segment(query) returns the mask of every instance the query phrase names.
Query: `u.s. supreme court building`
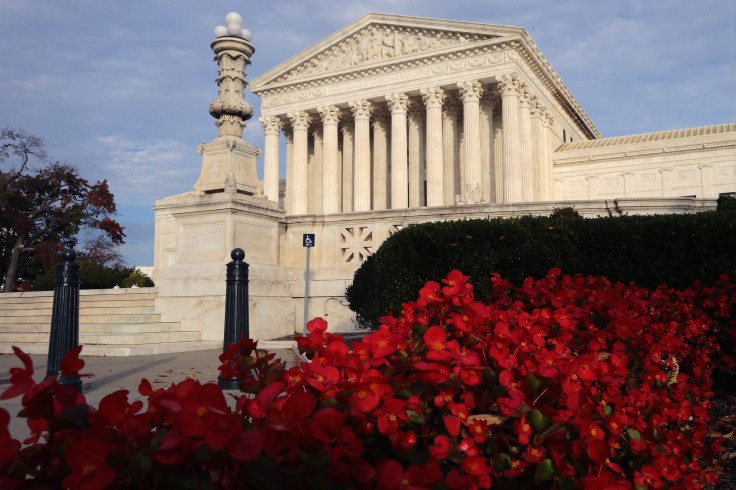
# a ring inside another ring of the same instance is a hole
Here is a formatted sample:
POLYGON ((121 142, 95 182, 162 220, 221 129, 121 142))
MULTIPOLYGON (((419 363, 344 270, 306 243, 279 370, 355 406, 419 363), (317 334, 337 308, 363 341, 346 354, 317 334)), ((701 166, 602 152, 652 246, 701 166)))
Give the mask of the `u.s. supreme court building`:
POLYGON ((524 28, 370 13, 248 83, 248 89, 261 98, 261 122, 266 137, 263 150, 242 140, 242 123, 253 112, 243 104, 244 70, 254 49, 248 40, 224 36, 212 43, 220 68, 220 97, 210 105, 210 113, 218 119, 219 137, 201 146, 202 172, 191 192, 157 200, 154 277, 160 296, 156 306, 163 319, 203 329, 203 339, 221 339, 224 307, 224 267, 234 247, 244 248, 250 268, 250 333, 253 338, 270 339, 302 331, 304 304, 306 252, 301 238, 313 232, 316 242, 311 251, 308 317, 324 316, 333 331, 351 331, 355 326, 343 295, 356 269, 391 233, 420 222, 552 213, 554 208, 571 206, 585 216, 645 213, 688 213, 714 208, 719 194, 736 192, 736 123, 604 139, 524 28), (257 181, 256 167, 262 159, 264 181, 257 181))

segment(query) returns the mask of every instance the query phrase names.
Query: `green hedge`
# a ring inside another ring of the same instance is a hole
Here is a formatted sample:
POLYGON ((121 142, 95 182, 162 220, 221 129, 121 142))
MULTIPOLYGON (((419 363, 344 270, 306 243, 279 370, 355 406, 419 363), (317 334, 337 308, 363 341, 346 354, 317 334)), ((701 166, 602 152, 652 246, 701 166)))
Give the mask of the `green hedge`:
POLYGON ((551 267, 559 267, 565 274, 602 275, 612 281, 633 282, 640 286, 655 287, 663 283, 676 288, 687 287, 697 280, 710 285, 722 272, 736 278, 736 212, 719 205, 719 210, 694 214, 606 217, 587 219, 577 219, 563 216, 503 218, 427 223, 407 227, 386 240, 379 248, 355 273, 353 282, 345 292, 351 307, 366 327, 376 327, 380 317, 390 311, 400 312, 403 302, 416 299, 417 292, 427 280, 439 281, 453 268, 470 276, 478 298, 488 297, 492 292, 491 273, 497 272, 518 286, 528 277, 542 278, 551 267))

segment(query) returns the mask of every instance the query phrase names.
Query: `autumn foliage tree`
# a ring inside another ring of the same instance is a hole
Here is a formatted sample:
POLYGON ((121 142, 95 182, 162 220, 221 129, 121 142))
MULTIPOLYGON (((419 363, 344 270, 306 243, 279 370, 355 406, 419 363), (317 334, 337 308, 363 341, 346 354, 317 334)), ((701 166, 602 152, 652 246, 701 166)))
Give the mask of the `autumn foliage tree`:
POLYGON ((120 224, 110 217, 116 213, 114 196, 109 189, 106 180, 92 184, 80 176, 76 168, 68 164, 57 162, 49 162, 41 139, 23 131, 5 128, 0 133, 0 238, 0 269, 3 275, 3 292, 13 291, 20 279, 19 273, 25 263, 38 262, 43 266, 53 263, 61 249, 76 245, 78 233, 84 228, 99 230, 116 245, 122 244, 125 234, 120 224), (37 168, 32 167, 31 162, 42 164, 37 168))

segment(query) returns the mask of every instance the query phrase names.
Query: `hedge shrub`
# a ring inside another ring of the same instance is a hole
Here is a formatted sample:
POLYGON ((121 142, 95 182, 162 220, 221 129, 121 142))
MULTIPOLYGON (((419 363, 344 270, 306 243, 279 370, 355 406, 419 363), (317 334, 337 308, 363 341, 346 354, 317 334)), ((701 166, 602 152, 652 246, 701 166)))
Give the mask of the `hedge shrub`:
POLYGON ((652 288, 664 283, 671 287, 686 288, 697 280, 711 285, 724 273, 736 278, 736 212, 723 205, 719 210, 693 214, 645 215, 576 219, 564 216, 500 218, 426 223, 409 226, 387 239, 355 273, 353 282, 345 293, 350 306, 364 326, 375 328, 380 317, 389 311, 400 312, 403 303, 411 299, 417 290, 429 280, 438 281, 453 269, 461 270, 470 276, 478 298, 488 297, 492 292, 491 273, 496 272, 518 284, 528 277, 542 277, 553 267, 561 269, 564 274, 605 276, 612 281, 652 288))

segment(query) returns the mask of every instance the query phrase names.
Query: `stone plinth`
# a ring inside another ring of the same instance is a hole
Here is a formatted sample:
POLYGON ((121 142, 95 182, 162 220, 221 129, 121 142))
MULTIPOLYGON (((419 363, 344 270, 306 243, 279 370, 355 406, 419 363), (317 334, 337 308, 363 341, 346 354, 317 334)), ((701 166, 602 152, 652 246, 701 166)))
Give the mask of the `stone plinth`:
POLYGON ((180 322, 183 328, 203 331, 203 340, 222 340, 224 321, 226 264, 233 248, 241 248, 246 252, 245 260, 249 265, 249 289, 250 335, 256 339, 273 339, 293 333, 294 311, 289 277, 286 271, 278 267, 279 244, 284 212, 274 202, 233 192, 225 192, 200 195, 193 192, 156 201, 156 229, 153 279, 159 288, 160 296, 156 303, 156 310, 164 321, 180 322))

